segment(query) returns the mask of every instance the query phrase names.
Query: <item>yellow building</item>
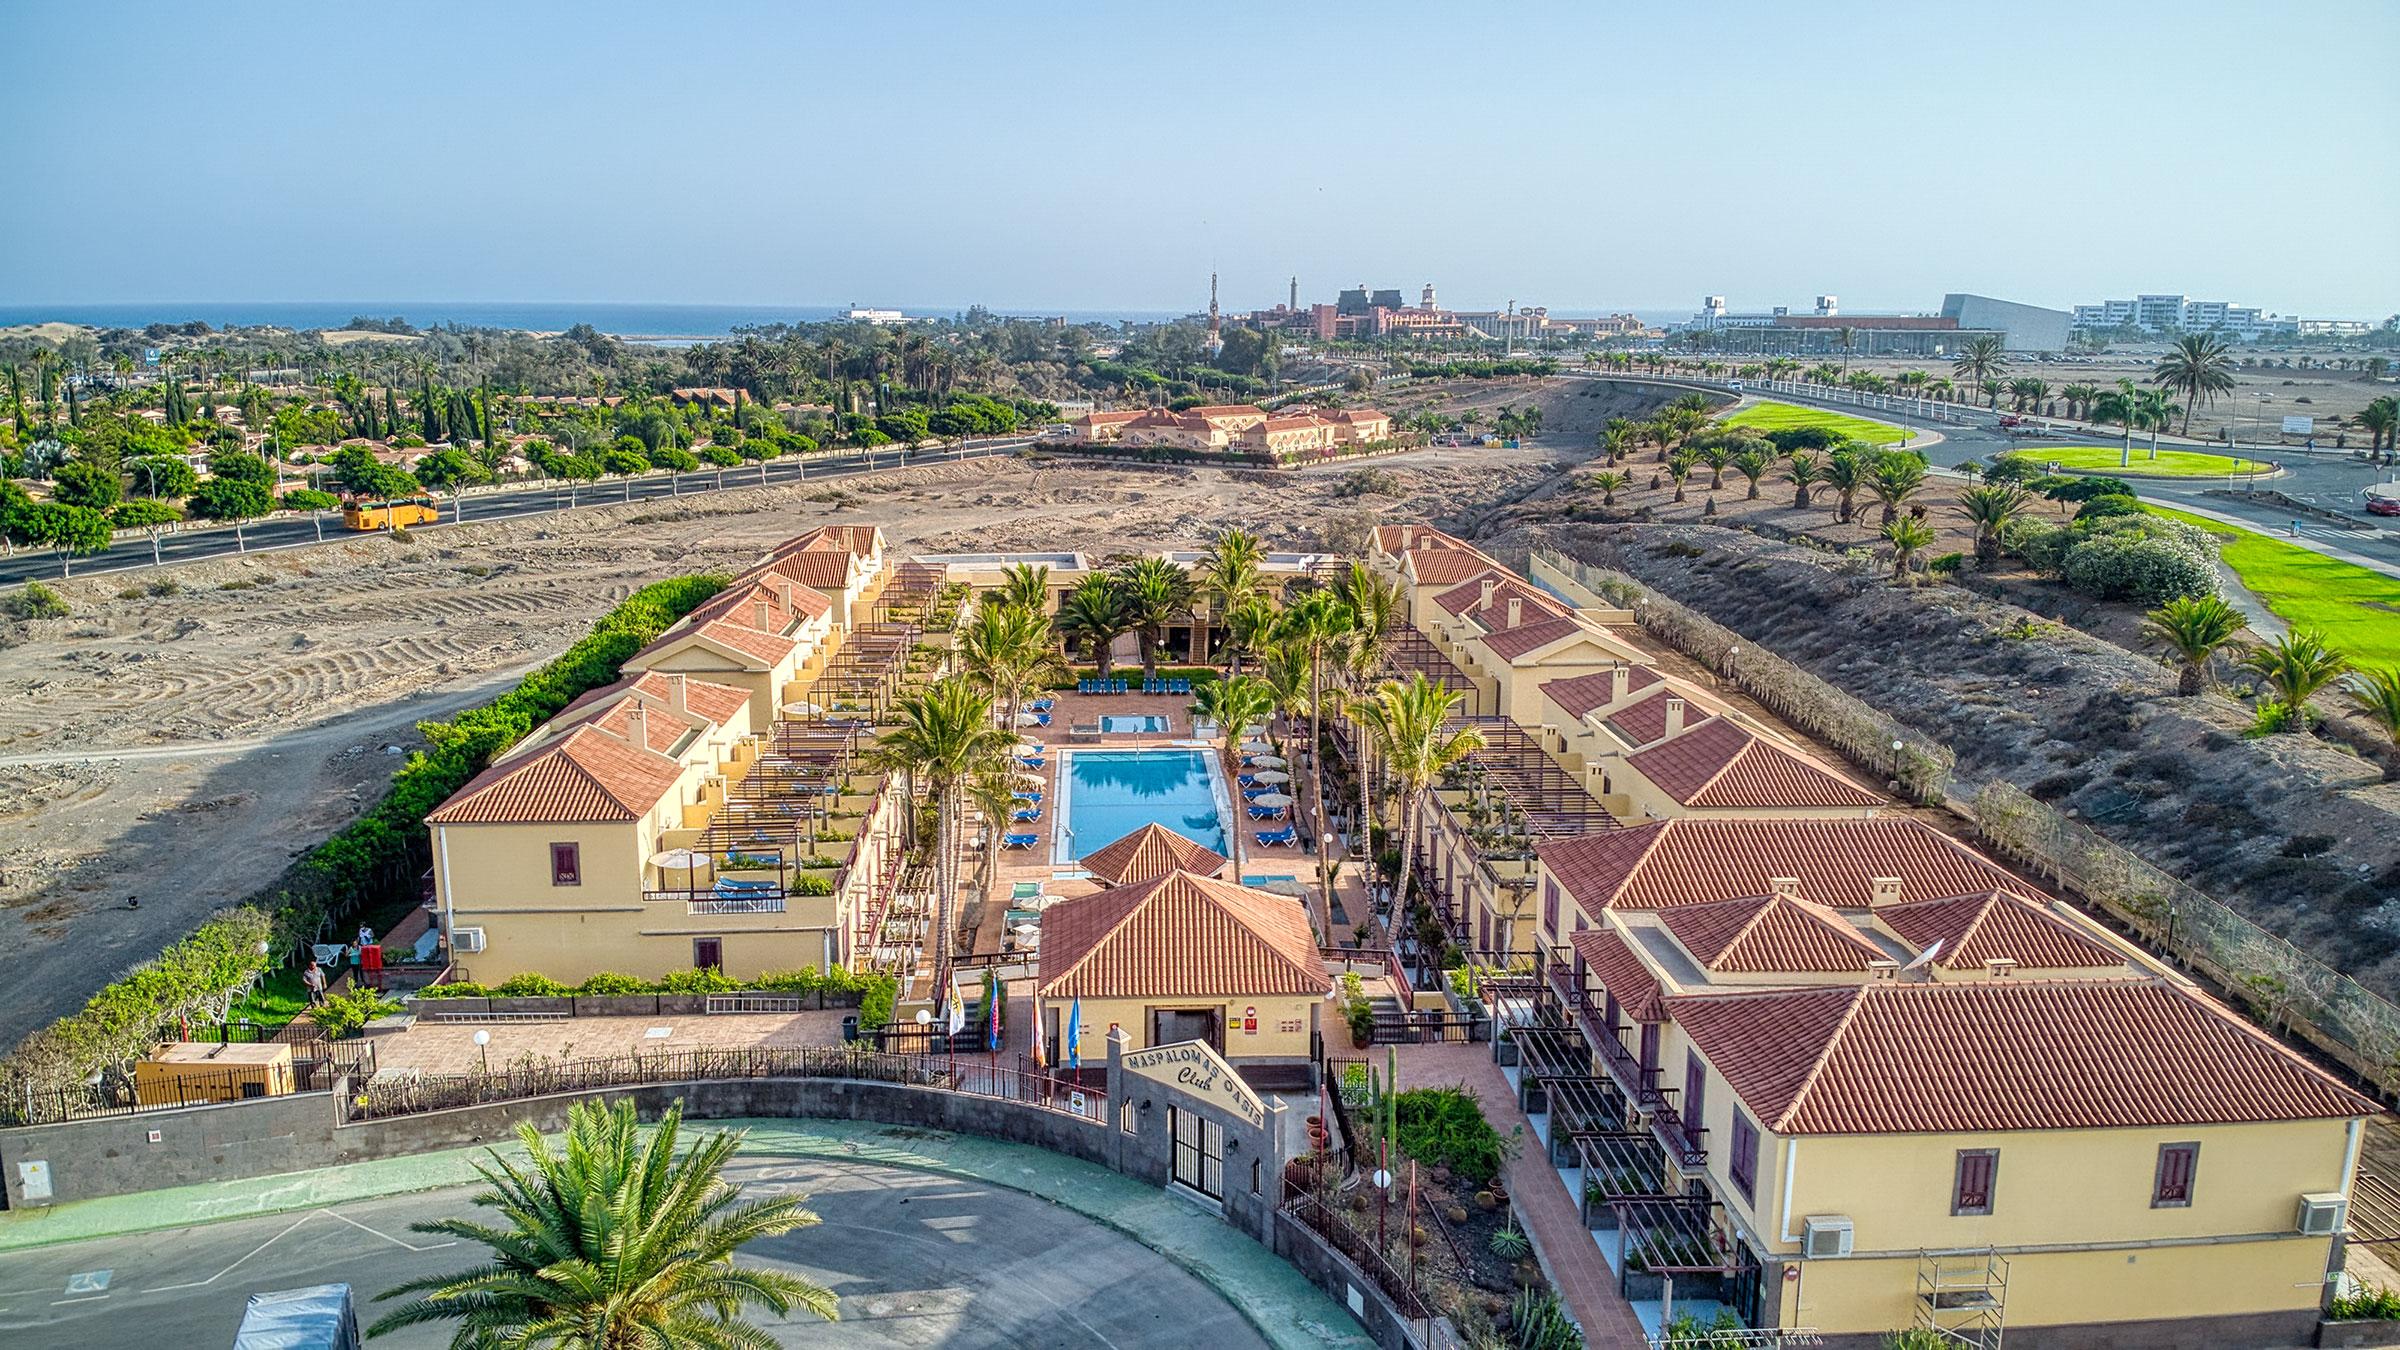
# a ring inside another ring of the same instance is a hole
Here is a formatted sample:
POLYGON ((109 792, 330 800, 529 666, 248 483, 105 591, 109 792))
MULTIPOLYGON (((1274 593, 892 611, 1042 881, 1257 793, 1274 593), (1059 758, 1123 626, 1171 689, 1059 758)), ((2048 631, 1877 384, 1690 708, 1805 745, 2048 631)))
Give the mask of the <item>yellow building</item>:
POLYGON ((1042 1008, 1042 1032, 1053 1064, 1067 1063, 1060 1040, 1073 1008, 1079 1004, 1080 1055, 1087 1066, 1104 1058, 1110 1030, 1122 1027, 1132 1050, 1201 1039, 1225 1056, 1253 1084, 1264 1087, 1304 1086, 1313 1082, 1320 1013, 1333 984, 1302 905, 1292 899, 1179 870, 1055 905, 1045 913, 1036 987, 1042 1008))

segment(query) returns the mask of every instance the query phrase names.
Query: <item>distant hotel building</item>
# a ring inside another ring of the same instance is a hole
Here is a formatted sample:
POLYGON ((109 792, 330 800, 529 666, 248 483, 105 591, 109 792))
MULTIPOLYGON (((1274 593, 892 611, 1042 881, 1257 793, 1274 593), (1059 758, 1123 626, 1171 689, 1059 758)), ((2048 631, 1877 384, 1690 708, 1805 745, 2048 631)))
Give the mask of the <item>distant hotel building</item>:
POLYGON ((1417 305, 1407 304, 1401 290, 1358 287, 1343 290, 1334 303, 1298 306, 1296 282, 1289 302, 1226 320, 1255 329, 1309 334, 1320 340, 1401 337, 1438 339, 1534 341, 1575 336, 1599 338, 1648 335, 1652 330, 1630 312, 1585 319, 1552 318, 1545 307, 1510 306, 1496 311, 1449 311, 1438 306, 1434 285, 1423 285, 1417 305))
POLYGON ((2073 307, 2073 326, 2082 331, 2111 332, 2129 328, 2145 333, 2219 333, 2247 343, 2274 337, 2364 337, 2373 326, 2365 321, 2338 319, 2310 319, 2276 315, 2257 308, 2220 301, 2196 300, 2180 294, 2143 294, 2128 300, 2111 300, 2073 307))
POLYGON ((1356 409, 1320 413, 1303 410, 1272 414, 1251 404, 1202 406, 1179 411, 1163 409, 1091 413, 1070 423, 1076 439, 1088 443, 1223 452, 1262 452, 1278 456, 1388 440, 1391 435, 1391 417, 1379 411, 1356 409))
POLYGON ((1781 305, 1764 312, 1732 312, 1723 295, 1708 295, 1685 329, 1721 334, 1720 345, 1734 350, 1793 355, 1834 355, 1845 351, 1858 356, 1953 356, 1975 337, 1997 337, 2012 351, 2058 351, 2066 346, 2071 322, 2068 313, 1965 293, 1947 294, 1938 315, 1842 314, 1837 295, 1817 295, 1812 313, 1796 314, 1781 305))

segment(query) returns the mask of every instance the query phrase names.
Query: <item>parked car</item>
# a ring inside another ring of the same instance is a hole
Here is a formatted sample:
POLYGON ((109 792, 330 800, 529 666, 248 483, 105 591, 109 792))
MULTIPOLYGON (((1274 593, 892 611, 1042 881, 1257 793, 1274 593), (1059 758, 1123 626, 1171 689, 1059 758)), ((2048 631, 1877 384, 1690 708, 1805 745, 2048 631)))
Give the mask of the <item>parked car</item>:
POLYGON ((2365 499, 2365 510, 2369 515, 2400 517, 2400 496, 2368 495, 2365 499))

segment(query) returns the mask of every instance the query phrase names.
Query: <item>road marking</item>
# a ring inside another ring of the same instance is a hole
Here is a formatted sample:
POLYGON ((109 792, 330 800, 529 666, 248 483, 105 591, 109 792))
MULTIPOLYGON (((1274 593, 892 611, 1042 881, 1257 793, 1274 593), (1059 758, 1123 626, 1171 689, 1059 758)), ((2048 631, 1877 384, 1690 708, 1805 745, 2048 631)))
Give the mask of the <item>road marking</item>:
POLYGON ((336 1211, 321 1208, 315 1213, 321 1213, 353 1226, 413 1253, 435 1250, 457 1245, 457 1240, 425 1245, 415 1245, 364 1224, 336 1211))
POLYGON ((49 1306, 60 1306, 106 1300, 110 1295, 103 1293, 89 1296, 52 1300, 49 1306))
POLYGON ((114 1269, 101 1269, 73 1274, 67 1280, 64 1292, 71 1295, 104 1293, 107 1289, 114 1269))
POLYGON ((208 1278, 203 1280, 150 1288, 144 1292, 165 1292, 204 1287, 213 1283, 295 1230, 316 1213, 326 1211, 314 1211, 301 1217, 280 1232, 264 1241, 243 1256, 208 1278))

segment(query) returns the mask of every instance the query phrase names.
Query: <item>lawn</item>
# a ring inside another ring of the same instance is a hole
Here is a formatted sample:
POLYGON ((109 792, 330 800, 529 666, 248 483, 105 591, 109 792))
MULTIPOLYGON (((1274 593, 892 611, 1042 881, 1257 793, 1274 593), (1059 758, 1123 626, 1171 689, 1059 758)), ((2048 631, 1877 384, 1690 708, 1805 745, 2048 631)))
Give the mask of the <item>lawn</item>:
POLYGON ((288 1023, 307 1007, 307 992, 298 970, 285 968, 272 971, 260 979, 249 994, 229 1012, 228 1021, 248 1020, 276 1026, 288 1023))
POLYGON ((2328 644, 2347 655, 2355 666, 2400 669, 2400 580, 2257 532, 2167 508, 2148 505, 2149 511, 2200 527, 2219 541, 2224 562, 2270 610, 2295 626, 2319 629, 2328 644))
POLYGON ((1821 409, 1765 400, 1722 419, 1723 425, 1754 428, 1762 433, 1802 426, 1822 426, 1838 435, 1880 445, 1895 445, 1907 441, 1912 433, 1903 427, 1821 409))
POLYGON ((2266 471, 2266 466, 2258 461, 2202 452, 2161 448, 2153 461, 2146 447, 2137 441, 2133 449, 2130 465, 2120 469, 2121 446, 2080 445, 2072 446, 2039 446, 2007 452, 2007 456, 2045 465, 2056 461, 2066 471, 2095 472, 2120 476, 2207 477, 2266 471))

